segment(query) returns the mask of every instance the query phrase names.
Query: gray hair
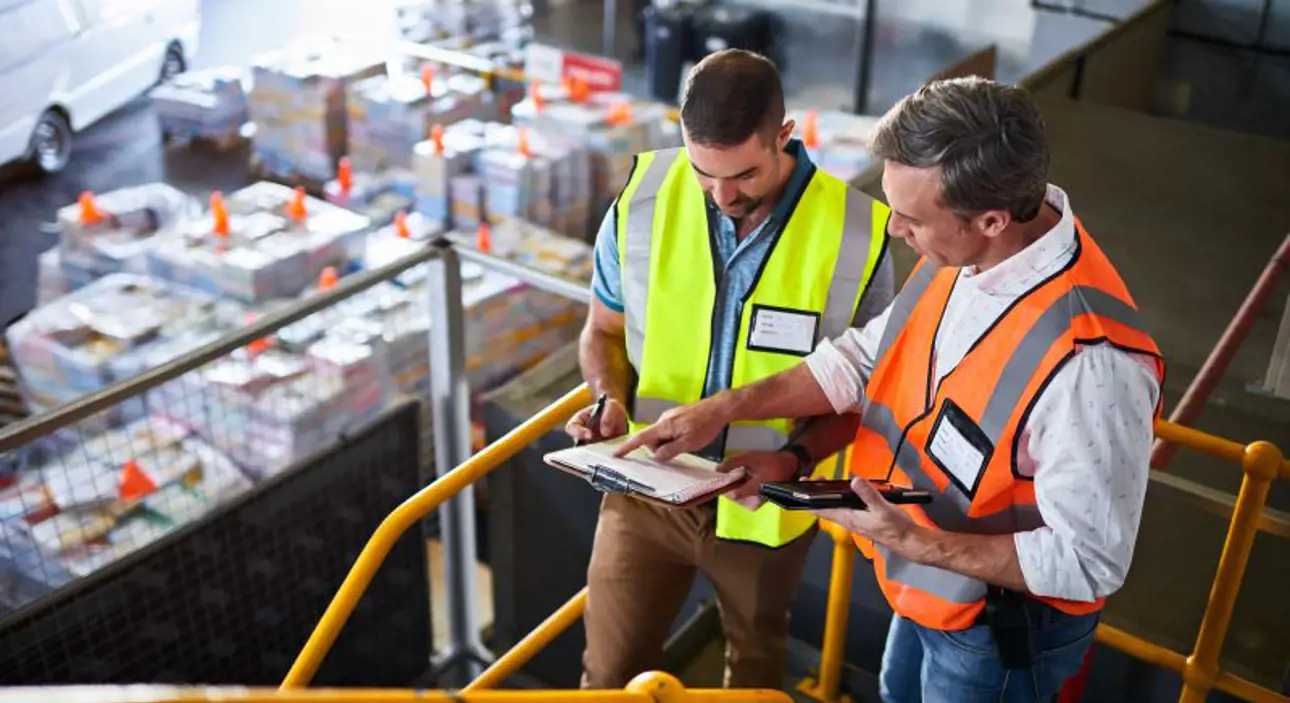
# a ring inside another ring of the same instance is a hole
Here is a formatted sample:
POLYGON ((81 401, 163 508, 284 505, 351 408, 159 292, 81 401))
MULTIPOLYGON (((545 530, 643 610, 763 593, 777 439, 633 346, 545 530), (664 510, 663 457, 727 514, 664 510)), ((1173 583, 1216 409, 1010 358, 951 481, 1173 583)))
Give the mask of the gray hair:
POLYGON ((878 123, 868 145, 873 157, 916 168, 941 167, 941 202, 963 216, 990 210, 1007 210, 1016 221, 1028 222, 1038 215, 1046 194, 1050 153, 1042 119, 1032 97, 1021 88, 974 77, 933 81, 897 103, 878 123))

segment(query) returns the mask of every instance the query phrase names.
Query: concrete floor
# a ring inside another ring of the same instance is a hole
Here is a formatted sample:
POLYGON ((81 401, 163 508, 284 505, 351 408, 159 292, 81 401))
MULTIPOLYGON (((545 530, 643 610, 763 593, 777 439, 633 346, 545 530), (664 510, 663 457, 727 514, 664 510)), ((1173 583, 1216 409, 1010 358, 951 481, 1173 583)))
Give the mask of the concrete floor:
MULTIPOLYGON (((1123 271, 1139 303, 1154 326, 1170 367, 1167 395, 1175 403, 1275 247, 1290 228, 1290 143, 1217 132, 1197 125, 1050 104, 1047 114, 1056 151, 1052 179, 1070 192, 1078 213, 1123 271)), ((82 134, 71 172, 46 181, 0 180, 0 325, 30 308, 34 295, 35 256, 52 242, 38 227, 83 189, 97 190, 164 179, 201 195, 215 188, 231 189, 246 182, 245 152, 218 154, 163 149, 149 108, 140 100, 82 134)), ((1134 570, 1124 591, 1112 601, 1108 618, 1182 650, 1196 627, 1221 544, 1223 521, 1185 506, 1169 492, 1152 488, 1134 570)), ((1169 43, 1162 96, 1176 113, 1201 123, 1286 138, 1290 60, 1261 57, 1176 40, 1169 43)), ((1290 605, 1283 597, 1290 574, 1290 545, 1264 534, 1258 541, 1227 651, 1237 671, 1257 681, 1279 686, 1290 658, 1290 605)), ((237 63, 288 38, 350 19, 308 10, 303 0, 257 3, 247 0, 210 0, 204 3, 203 49, 196 66, 237 63)), ((1260 319, 1199 426, 1242 441, 1269 439, 1290 447, 1290 413, 1285 402, 1249 393, 1266 369, 1280 307, 1260 319)), ((1180 453, 1170 469, 1182 476, 1234 493, 1240 481, 1237 470, 1180 453)), ((591 51, 599 50, 599 2, 581 5, 555 37, 591 51)), ((1281 485, 1273 492, 1272 505, 1290 511, 1290 490, 1281 485)), ((631 37, 629 19, 623 17, 619 36, 631 37)), ((945 50, 949 56, 970 46, 961 41, 945 50)), ((1285 304, 1286 284, 1274 299, 1285 304)), ((831 82, 845 93, 846 79, 831 82)), ((632 54, 624 43, 622 59, 632 54)))

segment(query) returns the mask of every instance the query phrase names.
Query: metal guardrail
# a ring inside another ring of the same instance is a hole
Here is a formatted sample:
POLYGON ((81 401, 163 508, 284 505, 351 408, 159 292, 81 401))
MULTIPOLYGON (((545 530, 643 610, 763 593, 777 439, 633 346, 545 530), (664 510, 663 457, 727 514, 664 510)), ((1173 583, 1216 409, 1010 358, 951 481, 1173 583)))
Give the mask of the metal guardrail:
POLYGON ((138 396, 205 364, 219 359, 276 331, 345 300, 382 282, 390 280, 402 273, 436 258, 440 251, 434 247, 428 246, 423 250, 383 266, 343 278, 332 288, 312 296, 295 305, 260 317, 237 332, 225 336, 134 377, 118 382, 47 412, 30 417, 0 430, 0 454, 16 450, 41 437, 74 424, 112 407, 127 399, 138 396))
POLYGON ((473 691, 469 692, 423 691, 408 689, 316 689, 289 690, 221 687, 129 686, 32 687, 0 690, 0 703, 112 703, 129 701, 133 703, 187 703, 195 701, 224 701, 230 703, 517 703, 640 703, 791 703, 791 698, 782 691, 764 690, 688 689, 672 676, 659 672, 647 672, 637 677, 622 690, 473 691))
POLYGON ((1260 520, 1272 482, 1290 479, 1290 464, 1276 445, 1261 441, 1244 445, 1165 421, 1156 423, 1156 434, 1162 440, 1227 461, 1241 464, 1244 476, 1231 518, 1228 531, 1194 647, 1190 655, 1186 656, 1106 625, 1098 626, 1098 640, 1138 658, 1170 669, 1182 675, 1184 683, 1179 703, 1202 703, 1211 689, 1217 689, 1249 701, 1290 703, 1290 698, 1221 670, 1219 661, 1260 520))
POLYGON ((439 479, 407 500, 382 523, 360 555, 282 684, 285 689, 307 686, 392 545, 411 526, 453 497, 551 430, 562 425, 572 414, 590 402, 591 394, 584 384, 572 391, 542 412, 527 421, 487 448, 451 470, 443 473, 439 479))

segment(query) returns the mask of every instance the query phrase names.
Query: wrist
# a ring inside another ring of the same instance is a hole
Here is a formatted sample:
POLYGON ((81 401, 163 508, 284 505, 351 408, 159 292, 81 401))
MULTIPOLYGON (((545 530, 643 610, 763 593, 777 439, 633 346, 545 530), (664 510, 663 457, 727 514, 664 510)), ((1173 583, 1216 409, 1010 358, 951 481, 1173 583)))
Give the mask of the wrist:
POLYGON ((626 402, 625 393, 621 392, 621 387, 617 384, 609 383, 599 380, 595 380, 588 384, 593 396, 598 397, 602 394, 606 396, 606 402, 615 402, 626 407, 626 402))
POLYGON ((933 533, 911 521, 900 521, 884 539, 877 540, 897 555, 909 561, 916 563, 925 563, 924 552, 925 539, 933 533))
POLYGON ((779 450, 779 454, 786 457, 791 467, 790 480, 800 480, 809 475, 813 469, 816 463, 808 450, 800 444, 793 442, 779 450))
POLYGON ((740 409, 743 404, 743 389, 739 388, 721 392, 710 399, 712 405, 710 409, 714 417, 720 420, 721 425, 727 425, 740 418, 740 409))

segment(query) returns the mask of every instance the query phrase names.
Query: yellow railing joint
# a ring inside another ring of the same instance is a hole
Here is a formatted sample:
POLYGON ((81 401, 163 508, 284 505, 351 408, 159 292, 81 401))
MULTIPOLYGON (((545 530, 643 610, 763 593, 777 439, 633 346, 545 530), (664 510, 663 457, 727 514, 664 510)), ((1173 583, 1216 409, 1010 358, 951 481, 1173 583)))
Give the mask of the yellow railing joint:
POLYGON ((581 618, 585 611, 589 589, 585 587, 557 610, 463 689, 466 693, 494 688, 519 670, 556 638, 581 618))
POLYGON ((1242 460, 1242 466, 1248 476, 1268 483, 1277 480, 1282 472, 1285 465, 1284 457, 1278 447, 1270 442, 1258 441, 1247 445, 1242 460))

